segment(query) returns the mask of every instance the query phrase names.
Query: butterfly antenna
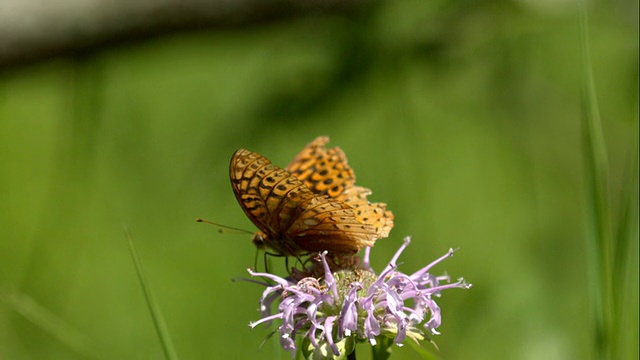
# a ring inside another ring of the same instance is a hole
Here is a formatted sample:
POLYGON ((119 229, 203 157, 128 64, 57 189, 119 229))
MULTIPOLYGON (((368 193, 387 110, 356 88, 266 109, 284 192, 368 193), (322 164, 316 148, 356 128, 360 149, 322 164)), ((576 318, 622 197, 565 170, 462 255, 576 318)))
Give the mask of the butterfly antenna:
POLYGON ((199 218, 196 218, 196 221, 199 222, 205 223, 216 226, 220 227, 219 232, 221 233, 225 233, 246 234, 253 234, 253 232, 246 230, 216 223, 211 221, 199 218))

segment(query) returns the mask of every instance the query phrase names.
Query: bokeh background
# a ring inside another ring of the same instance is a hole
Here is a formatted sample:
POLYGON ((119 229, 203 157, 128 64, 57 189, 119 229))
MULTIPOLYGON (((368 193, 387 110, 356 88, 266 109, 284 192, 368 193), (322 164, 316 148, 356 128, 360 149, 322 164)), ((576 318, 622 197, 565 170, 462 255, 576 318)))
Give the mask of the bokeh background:
MULTIPOLYGON (((577 5, 572 1, 440 1, 363 1, 350 8, 311 8, 265 19, 161 32, 130 41, 113 41, 85 49, 7 63, 0 72, 0 359, 159 359, 164 357, 122 230, 129 228, 154 295, 163 313, 177 351, 182 359, 288 359, 274 338, 258 349, 270 329, 249 329, 248 322, 258 319, 257 302, 263 289, 253 284, 233 281, 254 264, 255 249, 248 235, 220 234, 215 227, 194 222, 196 216, 248 230, 255 229, 236 202, 227 177, 230 154, 241 147, 260 152, 282 167, 315 136, 326 135, 345 151, 361 185, 374 189, 370 200, 386 202, 397 218, 390 238, 378 241, 373 251, 373 266, 381 270, 407 234, 414 240, 401 259, 401 270, 413 272, 454 247, 461 250, 433 271, 467 279, 474 288, 447 291, 439 301, 443 317, 437 352, 428 342, 422 345, 442 359, 596 359, 587 262, 588 204, 580 91, 582 76, 577 5)), ((638 92, 638 1, 590 1, 588 38, 608 154, 613 225, 618 224, 625 205, 637 195, 637 173, 632 166, 637 150, 638 92)), ((627 264, 625 300, 630 318, 620 335, 624 358, 637 359, 638 262, 632 250, 627 264)), ((419 355, 410 347, 396 348, 392 359, 415 359, 419 355)), ((358 348, 358 358, 369 359, 366 345, 358 348)), ((637 253, 637 217, 633 247, 637 253)))

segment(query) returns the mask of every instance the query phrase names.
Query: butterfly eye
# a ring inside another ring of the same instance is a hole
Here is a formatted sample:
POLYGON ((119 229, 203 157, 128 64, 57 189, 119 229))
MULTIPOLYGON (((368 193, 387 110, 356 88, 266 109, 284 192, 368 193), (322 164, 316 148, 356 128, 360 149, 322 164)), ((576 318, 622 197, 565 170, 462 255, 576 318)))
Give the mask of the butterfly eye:
POLYGON ((265 247, 264 234, 261 232, 257 232, 253 235, 252 240, 253 244, 259 249, 264 249, 265 247))

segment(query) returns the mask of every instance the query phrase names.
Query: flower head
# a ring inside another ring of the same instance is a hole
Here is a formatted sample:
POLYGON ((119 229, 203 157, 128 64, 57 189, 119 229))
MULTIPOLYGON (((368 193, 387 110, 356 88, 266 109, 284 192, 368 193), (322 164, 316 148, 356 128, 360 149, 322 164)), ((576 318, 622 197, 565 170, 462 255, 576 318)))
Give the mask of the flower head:
POLYGON ((277 330, 282 347, 296 355, 296 339, 298 335, 304 338, 302 350, 308 353, 319 352, 329 357, 352 352, 356 341, 368 341, 374 346, 382 339, 393 339, 393 343, 401 347, 407 337, 418 342, 426 337, 420 326, 426 331, 426 336, 439 334, 437 330, 441 323, 441 312, 433 297, 439 297, 442 290, 453 288, 470 288, 472 284, 468 284, 461 278, 452 284, 448 276, 434 276, 428 272, 431 268, 454 253, 452 249, 444 255, 411 275, 400 272, 396 261, 411 241, 408 236, 402 245, 382 272, 376 275, 369 265, 370 248, 366 248, 362 265, 357 261, 350 263, 359 265, 337 270, 325 251, 319 254, 320 260, 303 272, 294 273, 286 278, 267 273, 248 271, 252 276, 270 280, 275 284, 264 282, 266 287, 260 300, 261 319, 250 324, 250 328, 277 320, 280 324, 277 330), (272 305, 278 299, 277 313, 271 314, 272 305), (323 273, 322 279, 303 275, 323 273))

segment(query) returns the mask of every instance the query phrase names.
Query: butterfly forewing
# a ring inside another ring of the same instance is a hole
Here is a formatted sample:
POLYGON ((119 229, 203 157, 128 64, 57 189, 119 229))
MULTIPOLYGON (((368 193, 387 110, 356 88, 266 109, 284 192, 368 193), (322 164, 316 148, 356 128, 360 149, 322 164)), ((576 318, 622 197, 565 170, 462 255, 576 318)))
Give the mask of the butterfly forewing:
POLYGON ((270 164, 268 160, 258 154, 240 148, 233 156, 230 165, 230 177, 233 190, 237 200, 246 214, 254 224, 262 231, 267 234, 272 234, 277 231, 277 227, 273 226, 267 205, 261 195, 259 189, 259 183, 270 164))

